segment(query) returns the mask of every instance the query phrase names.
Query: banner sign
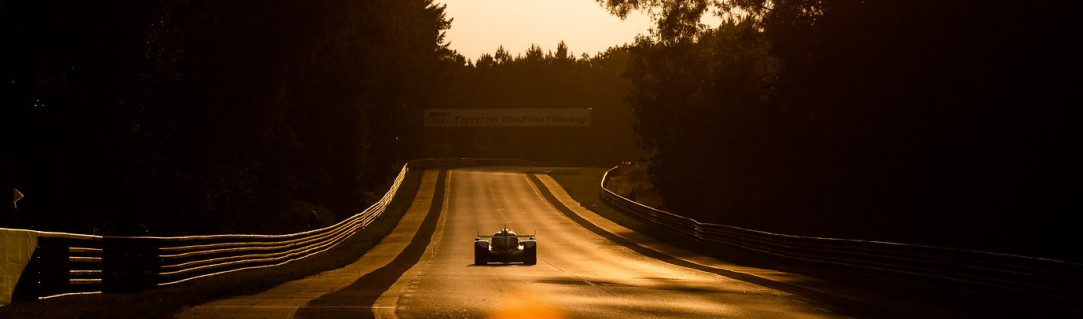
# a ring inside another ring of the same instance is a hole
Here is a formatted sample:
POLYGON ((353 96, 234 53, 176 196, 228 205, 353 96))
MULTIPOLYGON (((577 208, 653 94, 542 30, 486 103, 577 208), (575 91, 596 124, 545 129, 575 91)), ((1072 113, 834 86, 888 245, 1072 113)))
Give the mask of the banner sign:
POLYGON ((521 108, 517 109, 424 109, 424 126, 429 127, 577 127, 589 126, 591 119, 591 109, 587 108, 580 109, 574 108, 521 108))
POLYGON ((27 230, 0 228, 0 307, 12 303, 12 295, 16 285, 24 269, 28 264, 37 245, 37 236, 35 232, 27 230))

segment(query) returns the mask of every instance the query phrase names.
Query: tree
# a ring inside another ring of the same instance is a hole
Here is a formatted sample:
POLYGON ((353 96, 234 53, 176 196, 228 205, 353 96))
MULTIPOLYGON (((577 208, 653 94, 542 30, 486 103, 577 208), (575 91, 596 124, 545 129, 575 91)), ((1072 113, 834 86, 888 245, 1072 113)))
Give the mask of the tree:
POLYGON ((1077 100, 1062 72, 1079 73, 1078 50, 1066 45, 1078 30, 1071 16, 1081 11, 1078 4, 1052 1, 1023 7, 972 1, 953 2, 827 1, 715 1, 609 0, 600 2, 621 17, 633 9, 652 12, 657 26, 651 38, 638 41, 631 73, 635 87, 630 99, 638 114, 640 140, 653 151, 649 167, 669 206, 683 215, 767 230, 801 234, 926 243, 1076 259, 1081 257, 1055 248, 1069 232, 1062 217, 1080 207, 1064 189, 1077 189, 1070 181, 1083 175, 1079 166, 1068 164, 1082 159, 1062 147, 1081 132, 1061 119, 1076 117, 1078 112, 1063 101, 1077 100), (698 26, 699 17, 712 9, 730 21, 711 31, 698 26))
POLYGON ((12 59, 5 59, 5 75, 27 82, 52 69, 63 70, 69 89, 61 95, 46 97, 32 86, 10 88, 20 96, 11 105, 21 110, 18 121, 47 135, 21 130, 32 142, 14 147, 15 161, 22 163, 12 178, 39 202, 25 207, 34 228, 49 230, 114 233, 132 224, 144 224, 155 234, 235 232, 281 232, 301 230, 312 207, 344 217, 365 206, 401 161, 414 154, 415 137, 403 123, 432 101, 440 85, 435 77, 452 56, 442 34, 450 26, 443 7, 430 0, 325 1, 268 4, 251 1, 162 1, 140 5, 109 3, 82 4, 47 0, 4 5, 2 40, 12 59), (48 108, 35 108, 34 100, 48 101, 48 108))
POLYGON ((429 156, 472 156, 517 158, 585 165, 610 165, 634 153, 631 132, 631 111, 623 101, 630 86, 629 80, 620 77, 629 64, 628 48, 613 48, 595 58, 573 59, 563 41, 557 45, 557 54, 545 54, 539 45, 533 45, 523 54, 514 59, 501 47, 493 54, 482 54, 473 66, 461 64, 455 68, 449 87, 445 90, 442 107, 447 108, 568 108, 593 109, 593 119, 590 127, 530 128, 426 128, 438 142, 457 144, 457 153, 429 156), (493 59, 502 55, 506 59, 493 59))

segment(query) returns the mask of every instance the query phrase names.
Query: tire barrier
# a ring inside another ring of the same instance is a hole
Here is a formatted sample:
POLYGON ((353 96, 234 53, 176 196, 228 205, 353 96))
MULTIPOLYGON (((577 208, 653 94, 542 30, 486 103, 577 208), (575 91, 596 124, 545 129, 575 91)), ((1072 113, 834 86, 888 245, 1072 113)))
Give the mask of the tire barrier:
POLYGON ((606 180, 620 167, 615 167, 604 173, 600 188, 601 200, 648 223, 694 241, 698 244, 741 250, 794 262, 812 264, 845 271, 866 271, 931 281, 981 293, 1010 298, 1029 303, 1075 312, 1083 312, 1083 264, 1050 259, 973 250, 889 242, 790 235, 767 232, 719 224, 705 223, 637 203, 606 188, 606 180))
POLYGON ((402 167, 389 190, 381 199, 363 211, 330 226, 298 233, 278 235, 244 235, 238 234, 170 237, 136 236, 105 236, 0 228, 0 238, 4 238, 3 246, 4 258, 0 263, 0 307, 13 299, 42 299, 77 294, 138 291, 243 270, 276 266, 300 260, 328 250, 360 231, 379 218, 396 194, 402 182, 410 171, 436 167, 458 167, 488 165, 532 165, 530 161, 490 159, 427 159, 410 161, 402 167), (7 238, 34 238, 25 241, 7 238))

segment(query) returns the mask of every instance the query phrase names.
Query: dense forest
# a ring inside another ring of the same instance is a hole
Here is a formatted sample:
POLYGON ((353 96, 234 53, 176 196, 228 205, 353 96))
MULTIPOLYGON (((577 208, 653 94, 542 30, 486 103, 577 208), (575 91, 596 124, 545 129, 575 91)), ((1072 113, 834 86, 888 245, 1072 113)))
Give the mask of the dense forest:
POLYGON ((1080 2, 1064 1, 1011 2, 968 1, 750 0, 725 1, 597 0, 617 15, 646 9, 658 22, 652 35, 637 40, 629 73, 634 88, 629 100, 638 115, 637 132, 647 153, 648 170, 670 209, 698 219, 785 233, 921 243, 1080 260, 1079 249, 1064 249, 1079 225, 1070 221, 1081 211, 1083 158, 1078 150, 1082 127, 1079 123, 1080 50, 1073 39, 1079 39, 1080 2), (714 13, 724 17, 721 26, 702 26, 700 16, 714 13))
POLYGON ((607 166, 636 156, 635 138, 632 129, 634 118, 632 110, 624 100, 631 89, 631 81, 624 76, 632 55, 627 47, 615 47, 591 56, 585 53, 576 57, 564 43, 559 42, 555 51, 545 51, 538 45, 533 45, 524 52, 514 55, 501 46, 493 54, 483 54, 474 60, 465 60, 449 70, 447 84, 441 94, 441 105, 446 108, 477 108, 494 109, 567 108, 591 110, 591 124, 584 127, 443 128, 417 129, 427 134, 426 140, 433 142, 447 141, 456 144, 457 150, 449 155, 459 157, 481 157, 518 158, 565 165, 607 166))
POLYGON ((4 204, 0 226, 87 233, 168 235, 185 233, 286 232, 307 229, 310 211, 315 210, 325 224, 356 212, 381 195, 403 161, 418 155, 408 135, 396 136, 410 121, 408 110, 431 107, 441 84, 439 74, 458 60, 442 38, 451 21, 433 0, 299 1, 204 0, 98 1, 43 0, 39 1, 3 1, 0 11, 0 44, 2 51, 3 157, 0 182, 2 189, 16 188, 25 194, 16 211, 4 204))

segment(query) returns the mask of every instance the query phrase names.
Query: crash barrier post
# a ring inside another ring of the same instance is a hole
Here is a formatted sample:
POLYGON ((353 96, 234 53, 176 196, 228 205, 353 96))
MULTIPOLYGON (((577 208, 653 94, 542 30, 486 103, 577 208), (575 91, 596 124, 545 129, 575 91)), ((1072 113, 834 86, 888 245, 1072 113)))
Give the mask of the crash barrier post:
POLYGON ((599 195, 601 200, 656 227, 664 229, 699 243, 720 248, 735 249, 796 262, 849 271, 855 270, 915 278, 946 284, 966 289, 1074 311, 1083 311, 1083 264, 1051 259, 964 249, 877 241, 789 235, 755 230, 720 224, 705 223, 641 204, 617 194, 606 187, 607 179, 620 168, 614 166, 603 175, 599 195))
POLYGON ((12 299, 41 299, 75 294, 136 291, 248 269, 271 267, 300 260, 328 250, 365 228, 380 217, 397 192, 407 174, 413 171, 421 172, 425 168, 504 165, 513 166, 534 164, 524 160, 451 158, 408 161, 401 169, 387 193, 379 200, 366 209, 331 226, 297 233, 278 235, 262 235, 240 234, 164 237, 144 236, 105 236, 0 228, 0 236, 31 236, 37 241, 14 248, 16 240, 4 238, 4 258, 0 263, 0 306, 10 303, 12 299), (26 260, 8 257, 7 250, 22 252, 26 260), (5 285, 12 289, 5 293, 5 285))

